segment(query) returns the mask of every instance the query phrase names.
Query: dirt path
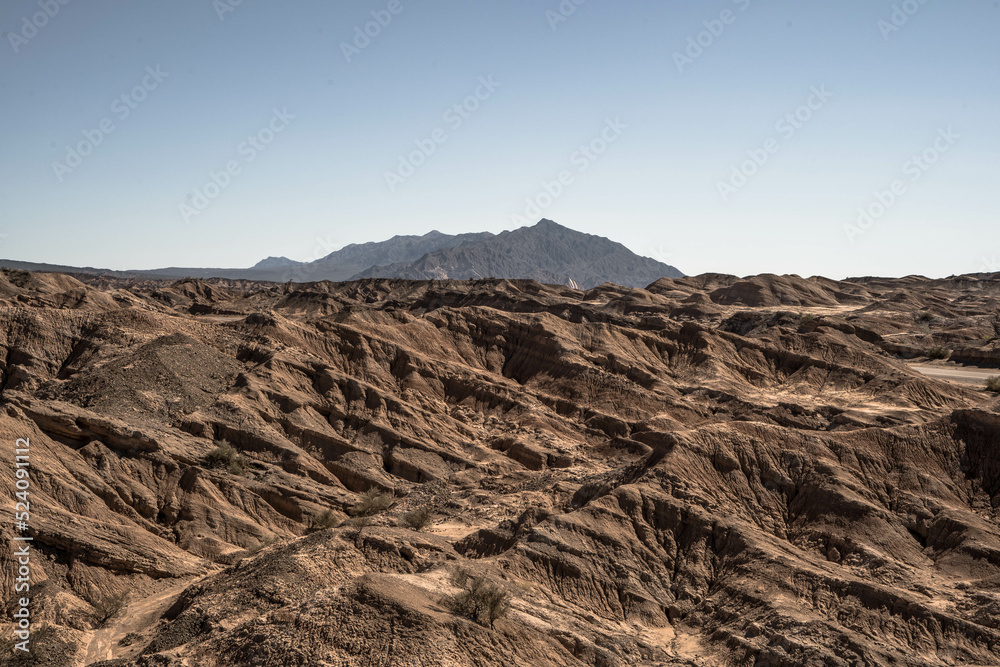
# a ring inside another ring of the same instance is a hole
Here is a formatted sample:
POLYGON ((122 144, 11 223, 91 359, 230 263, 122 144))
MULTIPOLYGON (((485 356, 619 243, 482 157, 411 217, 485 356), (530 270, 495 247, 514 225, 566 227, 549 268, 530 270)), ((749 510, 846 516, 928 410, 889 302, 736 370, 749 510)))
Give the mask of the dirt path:
POLYGON ((200 321, 208 321, 216 323, 224 323, 240 321, 246 318, 246 315, 223 315, 207 314, 205 315, 198 315, 194 318, 200 321))
POLYGON ((132 602, 112 619, 106 627, 92 632, 87 650, 82 661, 77 667, 84 667, 93 663, 116 658, 124 657, 136 648, 119 646, 118 641, 131 632, 139 633, 152 626, 186 588, 199 579, 193 578, 179 582, 150 597, 132 602))
POLYGON ((981 368, 973 366, 943 365, 935 365, 918 363, 909 365, 915 370, 933 378, 981 387, 985 385, 987 379, 999 375, 1000 373, 997 369, 981 368))

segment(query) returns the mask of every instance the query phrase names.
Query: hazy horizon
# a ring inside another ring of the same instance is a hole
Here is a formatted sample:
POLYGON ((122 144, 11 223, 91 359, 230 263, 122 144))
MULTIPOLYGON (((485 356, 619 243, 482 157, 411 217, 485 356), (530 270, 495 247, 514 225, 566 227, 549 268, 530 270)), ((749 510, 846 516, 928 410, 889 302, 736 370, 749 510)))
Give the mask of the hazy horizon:
MULTIPOLYGON (((78 268, 103 269, 126 272, 131 271, 154 271, 158 269, 176 269, 181 268, 204 269, 241 270, 251 269, 253 265, 243 266, 189 266, 177 264, 143 267, 135 266, 130 266, 112 269, 104 266, 86 265, 68 265, 78 268)), ((946 278, 962 274, 930 275, 916 273, 895 275, 873 274, 864 274, 837 276, 833 276, 821 274, 804 274, 786 273, 778 275, 798 275, 805 278, 819 277, 839 280, 870 277, 903 278, 918 276, 934 279, 946 278)), ((398 236, 409 237, 421 237, 435 232, 444 233, 435 229, 421 233, 409 234, 399 234, 389 238, 348 244, 344 246, 337 247, 327 246, 324 240, 318 239, 314 250, 318 251, 322 249, 327 255, 349 246, 390 240, 398 236)), ((293 257, 288 257, 277 255, 268 255, 260 258, 254 264, 267 259, 278 259, 282 258, 308 263, 316 260, 312 259, 300 260, 293 257)), ((716 271, 706 271, 695 273, 683 271, 683 267, 674 266, 690 277, 710 273, 727 273, 716 271)), ((17 260, 7 257, 0 257, 0 259, 6 260, 26 262, 34 264, 54 264, 50 262, 36 262, 28 260, 17 260)), ((747 277, 776 273, 767 271, 748 274, 731 274, 741 277, 747 277)), ((515 230, 511 229, 494 233, 494 235, 515 230)), ((977 273, 980 271, 971 271, 965 273, 977 273)), ((1000 271, 999 267, 990 271, 1000 271)), ((305 276, 301 279, 308 281, 305 276)), ((67 266, 62 264, 55 264, 60 266, 67 266)))
POLYGON ((125 270, 171 267, 248 267, 271 255, 309 262, 347 245, 410 235, 512 230, 548 217, 569 228, 606 237, 691 275, 703 273, 857 276, 950 275, 1000 269, 997 199, 1000 100, 995 73, 1000 62, 1000 3, 846 2, 831 6, 725 0, 695 6, 613 5, 585 0, 427 5, 391 0, 331 6, 312 0, 291 7, 225 0, 183 0, 170 4, 15 0, 0 21, 0 89, 8 102, 4 158, 0 175, 0 257, 19 261, 125 270))

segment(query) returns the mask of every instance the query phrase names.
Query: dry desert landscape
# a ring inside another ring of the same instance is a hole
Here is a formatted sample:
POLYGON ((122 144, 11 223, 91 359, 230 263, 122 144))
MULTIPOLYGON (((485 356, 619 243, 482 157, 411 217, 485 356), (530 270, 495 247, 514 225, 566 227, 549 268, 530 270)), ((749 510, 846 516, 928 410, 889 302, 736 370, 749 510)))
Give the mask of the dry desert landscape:
MULTIPOLYGON (((660 280, 642 289, 603 284, 585 291, 527 280, 422 281, 391 279, 285 284, 217 279, 164 281, 4 270, 0 276, 1 439, 10 449, 18 438, 31 439, 34 653, 21 664, 118 667, 412 666, 993 665, 1000 663, 1000 397, 984 387, 1000 362, 1000 276, 834 280, 767 275, 745 278, 715 274, 660 280)), ((0 587, 14 586, 14 555, 0 553, 0 587)), ((0 475, 13 505, 13 468, 2 466, 0 475)))

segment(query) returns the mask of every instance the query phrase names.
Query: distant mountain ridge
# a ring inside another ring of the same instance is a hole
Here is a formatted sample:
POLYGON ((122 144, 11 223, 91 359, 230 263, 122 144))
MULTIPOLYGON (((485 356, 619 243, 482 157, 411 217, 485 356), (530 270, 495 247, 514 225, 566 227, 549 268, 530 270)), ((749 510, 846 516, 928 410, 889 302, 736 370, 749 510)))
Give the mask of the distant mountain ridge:
POLYGON ((607 282, 629 287, 644 287, 662 278, 678 278, 684 276, 679 270, 650 258, 640 257, 621 244, 599 236, 578 232, 544 218, 533 227, 524 227, 475 242, 431 252, 412 262, 402 262, 385 266, 374 266, 358 274, 353 278, 395 278, 418 279, 530 278, 545 283, 565 284, 583 289, 588 289, 607 282))
POLYGON ((582 233, 543 218, 538 224, 495 235, 489 232, 448 235, 435 230, 423 235, 399 235, 384 241, 349 245, 312 262, 300 262, 284 257, 269 257, 246 269, 168 267, 159 269, 116 271, 87 267, 74 267, 0 259, 0 266, 13 269, 106 275, 118 277, 159 279, 200 278, 244 279, 278 282, 313 282, 325 280, 337 282, 366 278, 446 279, 497 278, 527 278, 585 289, 607 282, 630 287, 643 287, 662 278, 678 278, 684 275, 676 268, 633 253, 624 246, 603 237, 582 233))
POLYGON ((251 270, 261 270, 283 268, 294 266, 298 266, 304 264, 303 262, 295 261, 283 256, 279 257, 274 257, 272 256, 262 260, 252 267, 251 270))
POLYGON ((486 232, 450 235, 434 230, 421 236, 396 236, 386 241, 349 245, 307 265, 309 273, 323 274, 325 280, 343 281, 351 279, 356 275, 378 265, 401 263, 414 261, 425 255, 442 249, 456 247, 492 238, 493 234, 486 232))

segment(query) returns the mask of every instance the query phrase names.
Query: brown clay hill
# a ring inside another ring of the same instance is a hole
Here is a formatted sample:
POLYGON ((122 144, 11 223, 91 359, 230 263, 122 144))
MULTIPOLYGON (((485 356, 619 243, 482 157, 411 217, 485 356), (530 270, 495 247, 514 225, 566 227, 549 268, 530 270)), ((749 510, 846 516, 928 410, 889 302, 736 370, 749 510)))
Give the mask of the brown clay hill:
POLYGON ((860 285, 817 277, 805 279, 795 275, 781 276, 770 274, 740 278, 718 274, 705 275, 675 279, 661 279, 649 287, 650 291, 668 295, 672 292, 695 294, 706 294, 712 302, 723 305, 739 305, 757 307, 793 306, 798 307, 833 307, 841 305, 867 303, 871 301, 869 291, 860 285))
MULTIPOLYGON (((339 665, 459 666, 848 665, 990 665, 1000 663, 1000 423, 998 395, 969 380, 1000 364, 1000 275, 942 280, 705 276, 661 280, 643 290, 605 284, 585 291, 526 280, 426 281, 375 279, 345 283, 277 284, 222 280, 167 282, 4 272, 0 276, 0 439, 31 438, 33 665, 124 667, 339 665)), ((9 549, 0 551, 0 587, 13 591, 16 565, 9 549)), ((3 465, 0 482, 12 506, 15 490, 12 467, 3 465)))

